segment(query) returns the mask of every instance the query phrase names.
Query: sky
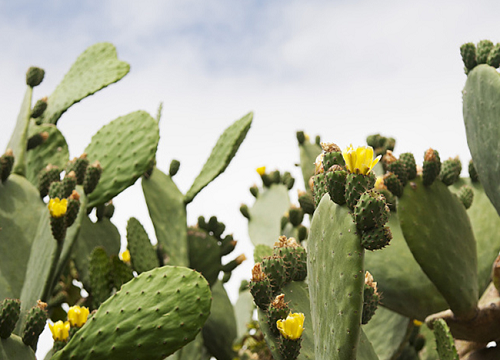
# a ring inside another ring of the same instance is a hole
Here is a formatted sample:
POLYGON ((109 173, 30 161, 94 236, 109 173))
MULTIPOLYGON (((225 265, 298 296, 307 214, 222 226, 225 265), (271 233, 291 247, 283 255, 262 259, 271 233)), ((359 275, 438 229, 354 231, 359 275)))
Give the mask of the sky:
MULTIPOLYGON (((124 79, 76 105, 63 115, 58 125, 69 143, 71 157, 79 156, 101 126, 122 115, 142 109, 155 116, 159 103, 163 104, 157 160, 158 167, 166 172, 172 159, 179 159, 182 167, 174 179, 183 193, 188 190, 223 130, 250 111, 254 111, 253 125, 234 160, 224 173, 198 195, 188 207, 188 222, 193 225, 199 215, 218 217, 239 242, 231 258, 243 252, 252 259, 252 249, 247 233, 247 222, 239 213, 240 203, 253 204, 248 188, 260 180, 254 169, 264 165, 270 170, 290 171, 297 178, 291 199, 296 203, 296 190, 304 187, 297 164, 299 155, 295 134, 298 129, 341 146, 364 145, 367 134, 379 133, 397 138, 396 154, 412 151, 421 164, 424 151, 431 146, 439 151, 442 160, 459 155, 464 164, 470 159, 463 123, 461 91, 466 80, 459 50, 460 44, 487 39, 500 42, 498 19, 500 3, 495 1, 313 1, 116 1, 82 2, 51 0, 41 2, 0 0, 0 104, 2 108, 0 146, 8 143, 25 89, 25 73, 29 66, 40 66, 46 70, 45 81, 34 90, 34 101, 51 93, 79 54, 94 43, 106 41, 116 45, 119 58, 130 63, 131 71, 124 79)), ((154 240, 154 232, 138 182, 115 199, 116 212, 113 220, 124 237, 126 221, 131 216, 137 217, 154 240)), ((250 259, 237 269, 228 285, 230 296, 234 302, 240 280, 249 278, 252 263, 250 259)), ((43 343, 50 348, 50 334, 44 333, 43 343)))

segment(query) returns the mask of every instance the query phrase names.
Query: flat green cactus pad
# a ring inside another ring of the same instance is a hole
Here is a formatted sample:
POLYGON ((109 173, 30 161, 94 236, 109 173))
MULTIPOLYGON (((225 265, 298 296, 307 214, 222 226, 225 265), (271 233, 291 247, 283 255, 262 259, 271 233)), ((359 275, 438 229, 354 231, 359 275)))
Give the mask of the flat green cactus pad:
POLYGON ((248 289, 239 293, 238 299, 234 307, 234 312, 236 317, 237 329, 237 339, 241 340, 248 330, 247 325, 252 319, 253 312, 255 308, 253 301, 253 297, 248 289))
POLYGON ((380 251, 365 251, 365 269, 372 274, 383 297, 383 305, 389 309, 410 318, 415 318, 423 321, 429 315, 447 309, 448 305, 435 286, 424 273, 414 258, 403 236, 401 229, 397 212, 391 212, 390 218, 387 224, 391 230, 393 237, 389 245, 380 251))
POLYGON ((202 334, 200 332, 194 340, 185 346, 180 349, 172 355, 166 358, 172 360, 210 360, 211 357, 204 345, 203 340, 202 334))
POLYGON ((262 244, 257 244, 259 245, 255 245, 254 252, 254 262, 256 263, 261 262, 264 257, 271 256, 273 255, 273 247, 262 244))
POLYGON ((25 345, 20 337, 14 334, 12 334, 9 338, 5 339, 0 339, 0 359, 11 360, 37 360, 34 352, 30 346, 25 345))
POLYGON ((281 234, 281 219, 284 214, 290 207, 290 201, 288 195, 288 191, 285 185, 279 184, 274 184, 269 188, 261 191, 250 211, 250 218, 248 226, 249 236, 254 245, 262 244, 272 247, 281 234))
POLYGON ((468 143, 474 164, 485 191, 500 215, 500 183, 498 180, 500 176, 500 162, 497 155, 500 151, 500 143, 498 140, 500 137, 500 109, 498 105, 500 101, 500 76, 494 67, 482 64, 475 67, 469 74, 463 92, 463 113, 468 143))
POLYGON ((143 178, 142 183, 143 191, 150 216, 153 223, 158 244, 161 248, 169 257, 168 264, 175 265, 189 266, 187 246, 187 229, 186 210, 182 194, 177 187, 170 176, 162 172, 155 167, 149 179, 143 178))
POLYGON ((239 148, 250 128, 253 118, 253 113, 251 112, 238 120, 226 129, 220 137, 212 151, 207 161, 204 165, 200 173, 194 181, 191 187, 186 194, 184 200, 186 204, 190 203, 199 192, 226 169, 239 148))
POLYGON ((411 323, 409 318, 405 317, 383 307, 379 306, 374 315, 367 324, 362 326, 362 328, 373 346, 376 353, 380 360, 389 360, 394 358, 394 357, 408 339, 409 335, 409 331, 412 328, 411 323))
POLYGON ((218 277, 221 267, 221 261, 220 246, 219 246, 216 238, 210 235, 204 230, 193 228, 188 229, 188 243, 189 267, 200 272, 207 280, 211 286, 217 282, 218 277))
POLYGON ((41 200, 37 189, 27 180, 23 177, 15 174, 11 174, 7 181, 0 185, 0 232, 1 236, 0 247, 0 300, 7 298, 20 298, 22 287, 25 276, 30 254, 31 247, 35 237, 40 217, 45 206, 41 200))
POLYGON ((136 111, 116 119, 104 126, 92 137, 92 141, 87 147, 85 151, 91 164, 95 161, 99 161, 103 169, 100 180, 96 188, 89 196, 89 207, 100 205, 110 200, 131 185, 150 168, 154 160, 159 139, 159 130, 157 121, 144 111, 136 111))
POLYGON ((420 265, 422 269, 436 286, 446 300, 454 314, 458 316, 468 316, 472 314, 477 305, 478 297, 477 266, 476 244, 470 222, 464 207, 457 197, 440 181, 436 181, 430 186, 424 186, 419 176, 412 182, 407 184, 403 196, 399 199, 398 210, 401 226, 405 239, 416 260, 420 265))
POLYGON ((48 99, 48 105, 41 118, 44 123, 49 123, 56 124, 61 115, 72 105, 91 95, 105 87, 120 80, 129 72, 130 66, 125 62, 118 60, 115 47, 109 43, 97 43, 86 49, 77 59, 63 79, 48 99))
POLYGON ((471 206, 467 211, 467 213, 471 222, 474 234, 477 244, 478 268, 478 280, 479 294, 482 294, 490 283, 491 267, 500 250, 500 242, 497 241, 497 237, 500 232, 500 218, 485 192, 483 186, 478 182, 471 182, 469 178, 462 178, 450 187, 451 191, 457 192, 463 184, 473 187, 474 199, 471 206))
POLYGON ((311 143, 310 141, 306 140, 303 144, 299 144, 300 160, 300 165, 302 172, 304 183, 305 188, 307 192, 312 193, 309 185, 309 179, 314 175, 315 169, 315 161, 317 157, 322 151, 321 147, 315 143, 311 143))
POLYGON ((69 160, 69 153, 68 146, 64 137, 54 124, 43 124, 39 126, 34 125, 29 128, 29 137, 42 132, 48 132, 50 137, 42 144, 27 152, 27 164, 26 177, 34 186, 38 187, 38 177, 41 170, 49 164, 59 167, 62 171, 69 160))
POLYGON ((308 257, 308 279, 311 304, 312 325, 317 337, 317 341, 315 345, 315 360, 332 359, 347 360, 355 358, 359 340, 364 284, 364 250, 361 245, 353 219, 346 206, 339 206, 332 202, 327 193, 322 199, 313 216, 307 245, 308 257))
POLYGON ((31 112, 31 105, 33 89, 28 86, 21 107, 17 120, 16 125, 10 139, 6 149, 12 149, 14 154, 15 160, 12 172, 21 175, 25 176, 25 155, 26 151, 29 120, 31 112))
POLYGON ((71 255, 77 268, 80 280, 87 288, 89 284, 89 276, 88 267, 89 263, 88 259, 95 247, 101 246, 105 249, 108 256, 118 255, 120 248, 120 234, 118 230, 108 218, 104 218, 100 221, 93 223, 87 216, 83 216, 80 232, 71 255))
POLYGON ((448 327, 446 323, 443 319, 438 319, 433 323, 434 329, 434 333, 436 341, 436 345, 437 351, 441 360, 459 360, 458 354, 454 344, 454 340, 448 327))
POLYGON ((163 359, 194 339, 209 316, 211 303, 211 293, 207 282, 198 272, 182 267, 165 266, 143 273, 122 286, 121 290, 104 302, 92 318, 81 328, 64 348, 53 356, 51 360, 102 360, 112 358, 126 360, 146 359, 150 360, 163 359))
POLYGON ((360 333, 360 337, 358 345, 358 351, 357 349, 356 359, 361 360, 378 360, 380 359, 375 351, 373 345, 363 330, 361 329, 360 333))
POLYGON ((202 332, 204 343, 209 352, 219 360, 232 360, 236 355, 232 348, 233 342, 237 337, 236 320, 233 307, 225 290, 221 281, 217 281, 212 287, 212 304, 211 313, 204 326, 202 332))

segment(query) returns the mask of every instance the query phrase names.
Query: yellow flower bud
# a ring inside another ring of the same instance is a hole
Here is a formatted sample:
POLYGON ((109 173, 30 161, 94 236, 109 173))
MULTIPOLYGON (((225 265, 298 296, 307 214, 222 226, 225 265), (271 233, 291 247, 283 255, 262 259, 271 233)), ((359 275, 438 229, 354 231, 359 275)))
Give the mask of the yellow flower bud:
POLYGON ((126 250, 120 254, 120 257, 122 261, 126 263, 130 263, 131 259, 130 253, 128 249, 126 250))
POLYGON ((277 327, 283 337, 292 340, 296 340, 300 338, 304 329, 303 325, 305 318, 303 313, 290 313, 285 320, 277 320, 277 327))
POLYGON ((342 152, 342 154, 346 164, 346 167, 350 173, 353 173, 367 175, 379 161, 381 157, 380 154, 377 158, 373 159, 373 148, 369 146, 367 147, 359 147, 355 149, 353 148, 352 144, 342 152))
POLYGON ((69 336, 70 324, 68 321, 64 322, 64 323, 60 320, 53 324, 49 323, 49 328, 52 333, 53 339, 57 341, 57 340, 62 341, 66 341, 69 336))
POLYGON ((59 198, 49 199, 48 207, 50 214, 53 218, 59 218, 65 215, 67 210, 67 199, 64 199, 60 200, 59 198))
POLYGON ((89 309, 85 307, 75 306, 73 306, 69 308, 68 313, 68 319, 72 327, 81 327, 86 323, 88 315, 89 315, 89 309))
POLYGON ((267 167, 263 166, 261 167, 260 167, 256 169, 257 173, 261 176, 265 174, 266 170, 266 168, 267 167))

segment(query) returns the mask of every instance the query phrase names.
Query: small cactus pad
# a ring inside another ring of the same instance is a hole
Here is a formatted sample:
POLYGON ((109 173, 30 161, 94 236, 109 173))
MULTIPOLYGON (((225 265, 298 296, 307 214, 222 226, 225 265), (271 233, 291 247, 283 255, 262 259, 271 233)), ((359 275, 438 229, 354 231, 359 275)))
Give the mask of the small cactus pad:
POLYGON ((221 260, 220 247, 219 247, 216 239, 205 231, 200 229, 190 228, 188 231, 188 243, 189 267, 201 273, 207 280, 211 286, 216 282, 221 268, 221 260))
POLYGON ((46 310, 47 304, 39 301, 36 306, 35 306, 30 309, 26 319, 26 323, 24 327, 22 339, 25 344, 32 347, 32 348, 36 348, 39 336, 45 327, 47 320, 47 314, 46 310))
POLYGON ((94 308, 98 308, 110 295, 112 288, 112 266, 111 261, 103 247, 98 247, 93 250, 89 259, 89 279, 93 303, 94 308))
POLYGON ((69 153, 68 146, 62 133, 53 125, 45 124, 38 126, 31 126, 29 132, 30 136, 37 133, 46 132, 50 135, 44 143, 29 151, 28 151, 26 156, 27 164, 26 177, 33 185, 38 186, 38 180, 40 171, 50 164, 63 169, 69 158, 69 153))
POLYGON ((71 106, 88 96, 117 81, 124 77, 128 72, 130 68, 127 63, 117 59, 117 55, 115 47, 109 43, 99 43, 93 45, 88 48, 80 55, 57 87, 48 99, 48 106, 44 113, 42 118, 44 123, 49 123, 56 124, 61 115, 71 106))
POLYGON ((362 193, 369 189, 373 188, 375 182, 375 178, 372 172, 368 175, 349 173, 346 179, 346 185, 345 189, 346 193, 346 202, 349 209, 353 210, 356 204, 362 193))
POLYGON ((482 40, 477 44, 476 59, 478 64, 486 64, 487 62, 488 57, 494 45, 490 40, 482 40))
POLYGON ((389 212, 390 211, 386 203, 385 197, 375 190, 368 190, 362 194, 354 208, 353 213, 356 225, 359 230, 367 230, 385 225, 388 220, 389 212))
POLYGON ((159 139, 158 122, 147 113, 143 111, 138 111, 118 118, 101 128, 93 137, 85 151, 91 164, 98 160, 103 170, 100 180, 96 188, 89 196, 89 207, 102 204, 110 200, 132 184, 143 174, 148 170, 150 164, 154 158, 159 139))
POLYGON ((413 154, 411 153, 404 153, 400 155, 399 159, 405 166, 407 173, 408 180, 411 180, 415 178, 417 174, 416 162, 413 154))
POLYGON ((235 122, 224 131, 218 140, 203 168, 186 194, 184 199, 186 204, 191 202, 198 193, 225 170, 235 155, 249 130, 253 119, 253 113, 251 112, 235 122))
POLYGON ((445 160, 442 164, 441 170, 439 176, 440 179, 445 185, 450 186, 459 179, 462 168, 461 161, 457 158, 445 160))
POLYGON ((185 266, 189 265, 187 245, 187 229, 186 210, 182 194, 177 187, 170 176, 165 174, 160 170, 155 167, 151 175, 147 180, 143 176, 142 185, 144 195, 150 216, 154 226, 156 237, 158 241, 158 245, 168 257, 168 264, 185 266))
POLYGON ((35 352, 33 351, 31 347, 25 345, 20 337, 14 334, 12 334, 9 338, 5 339, 0 339, 0 359, 13 360, 36 360, 35 352))
POLYGON ((469 75, 463 93, 463 112, 468 144, 474 162, 474 166, 480 179, 486 193, 497 210, 500 214, 500 183, 498 179, 500 175, 500 162, 498 162, 496 156, 500 151, 500 142, 497 141, 500 136, 500 123, 497 121, 500 116, 500 109, 498 106, 500 99, 500 76, 495 69, 487 65, 478 65, 469 75))
POLYGON ((78 331, 64 348, 53 356, 52 360, 82 360, 118 358, 125 360, 145 359, 152 360, 163 359, 194 339, 209 316, 211 301, 211 295, 208 284, 200 274, 192 270, 182 267, 166 266, 143 273, 123 286, 120 290, 103 304, 88 323, 78 331))
POLYGON ((472 70, 477 64, 476 55, 476 48, 474 44, 472 43, 465 43, 467 44, 463 44, 460 48, 460 51, 465 68, 468 72, 472 70))
POLYGON ((382 227, 376 227, 363 232, 361 239, 361 244, 365 249, 370 250, 377 250, 381 249, 385 247, 389 244, 392 239, 392 234, 390 228, 386 226, 382 227))
POLYGON ((449 329, 447 323, 442 319, 438 319, 434 321, 433 325, 436 342, 437 351, 441 360, 459 360, 456 348, 455 347, 454 340, 449 329))
POLYGON ((325 195, 316 210, 312 220, 310 234, 308 240, 308 279, 311 302, 312 327, 319 338, 315 346, 315 359, 319 360, 344 359, 351 359, 355 358, 360 331, 363 298, 364 276, 364 250, 361 246, 359 237, 351 216, 345 206, 338 206, 330 200, 329 196, 325 195))
POLYGON ((139 274, 159 266, 158 258, 155 250, 149 239, 148 235, 141 224, 137 219, 132 217, 128 220, 127 227, 127 247, 130 251, 131 261, 134 269, 139 274))
POLYGON ((472 188, 469 186, 466 185, 462 186, 457 194, 457 195, 462 203, 466 209, 469 209, 472 204, 474 197, 474 192, 472 188))
POLYGON ((431 186, 424 186, 421 178, 416 178, 413 185, 405 187, 405 195, 398 201, 398 212, 404 237, 416 260, 447 301, 456 316, 467 316, 476 308, 478 297, 477 264, 476 243, 470 222, 465 209, 457 197, 453 195, 445 185, 438 181, 431 186))

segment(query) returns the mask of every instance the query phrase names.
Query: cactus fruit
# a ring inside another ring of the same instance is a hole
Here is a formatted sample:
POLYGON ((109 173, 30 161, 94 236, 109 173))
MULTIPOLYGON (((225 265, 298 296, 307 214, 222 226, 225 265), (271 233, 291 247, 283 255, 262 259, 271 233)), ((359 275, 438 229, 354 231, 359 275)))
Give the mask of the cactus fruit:
POLYGON ((461 54, 464 65, 467 72, 466 73, 470 72, 477 64, 476 55, 476 46, 472 43, 466 43, 461 46, 460 49, 461 54))
POLYGON ((424 155, 423 170, 423 182, 424 186, 430 186, 438 176, 441 170, 441 163, 439 155, 437 151, 431 148, 426 151, 424 155))
POLYGON ((373 277, 367 270, 365 273, 365 281, 363 301, 362 324, 367 324, 374 314, 377 309, 380 302, 380 295, 377 290, 377 283, 373 281, 373 277))
POLYGON ((50 222, 52 234, 54 238, 60 243, 64 241, 66 234, 67 225, 66 221, 67 203, 68 203, 67 199, 51 198, 48 205, 49 210, 50 214, 50 222))
POLYGON ((25 344, 35 349, 39 337, 45 326, 47 321, 47 312, 46 310, 47 304, 41 301, 37 301, 37 305, 30 309, 26 319, 26 321, 23 332, 22 339, 25 344))
POLYGON ((443 162, 439 176, 440 179, 445 185, 450 186, 459 179, 462 168, 461 162, 458 157, 453 159, 451 158, 443 162))
POLYGON ((383 248, 389 244, 392 238, 392 234, 390 229, 387 225, 383 227, 376 227, 363 232, 362 236, 361 243, 364 248, 368 250, 378 250, 383 248))
POLYGON ((96 187, 100 179, 102 172, 102 168, 99 162, 100 161, 95 161, 93 164, 88 166, 86 170, 83 186, 85 194, 88 195, 92 193, 96 187))
POLYGON ((66 173, 70 173, 72 170, 75 173, 78 186, 79 185, 83 185, 87 168, 89 165, 89 161, 87 158, 87 154, 83 153, 79 158, 75 158, 66 165, 66 173))
POLYGON ((487 63, 488 57, 494 45, 490 40, 481 40, 477 45, 477 49, 476 54, 477 64, 485 64, 487 63))
POLYGON ((346 182, 345 195, 347 205, 349 209, 353 210, 359 199, 362 193, 369 189, 373 188, 375 183, 375 178, 372 172, 368 175, 349 173, 346 178, 346 182))
POLYGON ((45 72, 43 69, 36 67, 30 67, 27 72, 26 75, 26 84, 32 88, 39 85, 43 80, 44 78, 45 72))
POLYGON ((250 220, 250 215, 248 206, 245 204, 241 204, 240 209, 240 211, 243 216, 249 220, 250 220))
POLYGON ((313 194, 315 207, 317 207, 322 198, 328 191, 328 189, 326 185, 326 176, 324 172, 322 172, 315 175, 314 175, 313 179, 314 185, 313 190, 313 194))
POLYGON ((304 144, 305 140, 306 142, 306 137, 304 132, 302 131, 297 131, 296 134, 297 140, 299 144, 300 145, 304 144))
POLYGON ((176 175, 180 167, 180 162, 177 160, 173 159, 170 164, 169 171, 169 175, 172 177, 176 175))
POLYGON ((281 319, 285 319, 290 311, 288 304, 284 300, 285 294, 281 294, 276 296, 274 300, 271 302, 267 311, 268 319, 268 324, 269 328, 274 335, 277 336, 279 335, 279 331, 276 325, 277 321, 281 319))
POLYGON ((399 181, 398 177, 393 173, 390 172, 385 175, 384 174, 383 180, 385 187, 395 196, 400 197, 403 195, 404 187, 400 180, 399 181))
POLYGON ((491 50, 488 56, 487 60, 487 64, 495 68, 496 68, 500 67, 500 45, 498 42, 491 50))
POLYGON ((48 195, 50 186, 52 182, 60 182, 60 171, 58 167, 49 164, 49 165, 42 170, 39 175, 38 184, 38 189, 40 193, 40 197, 43 198, 48 195))
POLYGON ((363 193, 354 208, 353 213, 355 222, 358 229, 364 231, 377 227, 381 227, 387 223, 390 210, 386 204, 385 197, 375 190, 368 190, 363 193))
POLYGON ((130 252, 131 260, 134 269, 139 274, 159 266, 159 262, 154 248, 150 241, 148 236, 141 223, 136 218, 132 217, 127 221, 127 247, 130 252))
POLYGON ((250 190, 249 188, 251 194, 256 198, 257 198, 259 194, 259 190, 257 186, 257 185, 254 184, 254 185, 250 187, 250 190))
POLYGON ((252 272, 252 277, 251 281, 249 285, 250 291, 254 299, 256 305, 262 310, 266 311, 271 301, 272 293, 272 288, 270 280, 268 276, 262 271, 260 262, 254 265, 252 272))
POLYGON ((31 117, 35 119, 40 117, 43 114, 47 107, 47 97, 45 97, 37 101, 33 107, 31 114, 31 117))
POLYGON ((12 170, 14 163, 14 158, 13 153, 11 149, 7 149, 7 150, 0 158, 0 166, 1 170, 0 174, 0 178, 2 182, 5 182, 9 176, 12 170))
POLYGON ((387 165, 387 171, 390 172, 394 173, 403 186, 405 186, 408 180, 408 171, 407 171, 405 163, 399 160, 397 160, 387 165))
POLYGON ((89 279, 93 303, 92 303, 94 308, 98 308, 110 295, 112 286, 111 269, 112 271, 110 260, 103 247, 97 247, 91 252, 89 263, 89 279))
POLYGON ((469 209, 472 204, 474 198, 474 194, 473 190, 470 186, 466 185, 463 185, 460 189, 457 195, 462 203, 466 209, 469 209))
POLYGON ((404 153, 399 155, 399 161, 403 163, 405 166, 408 180, 413 180, 417 175, 417 171, 416 162, 414 157, 412 153, 404 153))
POLYGON ((272 256, 264 257, 261 262, 262 270, 267 276, 269 278, 271 285, 273 294, 277 293, 286 280, 286 274, 284 260, 279 256, 274 255, 272 256))
POLYGON ((74 171, 69 171, 71 172, 67 173, 61 182, 62 190, 62 196, 60 197, 66 198, 70 196, 75 189, 77 181, 76 175, 74 171))
POLYGON ((304 212, 305 213, 311 215, 313 214, 315 209, 314 200, 312 196, 308 193, 304 191, 298 190, 298 201, 300 205, 304 212))
POLYGON ((308 235, 308 230, 305 226, 301 225, 297 228, 297 234, 299 242, 306 240, 308 235))
POLYGON ((80 196, 76 190, 73 190, 71 195, 68 198, 67 208, 66 219, 66 226, 69 227, 73 224, 77 217, 80 207, 80 196))
POLYGON ((469 175, 472 182, 478 182, 479 180, 478 174, 473 163, 473 162, 472 158, 469 162, 468 169, 469 175))
POLYGON ((11 334, 14 329, 19 318, 21 305, 19 299, 4 299, 0 306, 0 339, 7 339, 11 334))
POLYGON ((44 143, 49 137, 49 133, 45 131, 43 132, 34 134, 34 135, 29 138, 27 144, 27 149, 25 150, 31 150, 44 143))
POLYGON ((302 222, 304 217, 304 212, 302 208, 298 207, 296 207, 292 205, 288 213, 289 213, 289 220, 291 224, 295 227, 299 226, 302 222))
POLYGON ((321 143, 321 148, 322 146, 323 152, 322 161, 323 169, 326 170, 330 169, 333 165, 345 166, 345 161, 342 155, 342 151, 336 144, 332 143, 321 143))
POLYGON ((274 255, 283 259, 285 274, 284 284, 293 281, 302 281, 306 278, 307 272, 306 256, 305 249, 297 243, 294 238, 288 238, 285 236, 280 236, 279 240, 274 245, 274 255))

